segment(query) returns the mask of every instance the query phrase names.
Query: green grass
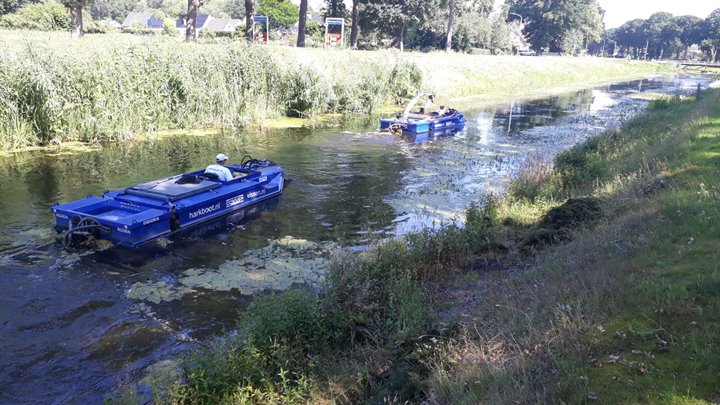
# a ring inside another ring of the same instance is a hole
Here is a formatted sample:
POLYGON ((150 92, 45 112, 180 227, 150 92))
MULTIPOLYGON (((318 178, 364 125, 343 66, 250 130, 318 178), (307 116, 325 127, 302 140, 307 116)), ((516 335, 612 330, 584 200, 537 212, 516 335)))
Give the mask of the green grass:
POLYGON ((581 403, 717 403, 720 393, 717 382, 720 378, 720 268, 717 247, 720 243, 719 173, 720 92, 705 93, 700 101, 673 99, 655 103, 651 111, 617 132, 606 134, 557 157, 553 175, 541 176, 541 185, 517 185, 502 203, 500 220, 513 225, 506 230, 516 242, 532 226, 528 212, 535 212, 535 223, 541 223, 542 206, 554 206, 568 198, 590 196, 601 198, 604 218, 572 233, 571 242, 545 247, 517 260, 521 266, 533 263, 529 270, 515 272, 496 284, 481 303, 463 310, 471 315, 469 331, 452 348, 440 347, 434 352, 430 377, 426 380, 432 403, 501 403, 516 402, 581 403), (503 348, 494 360, 488 353, 499 345, 503 348), (481 391, 470 384, 474 380, 485 382, 481 391), (450 360, 463 352, 463 361, 459 363, 450 360))

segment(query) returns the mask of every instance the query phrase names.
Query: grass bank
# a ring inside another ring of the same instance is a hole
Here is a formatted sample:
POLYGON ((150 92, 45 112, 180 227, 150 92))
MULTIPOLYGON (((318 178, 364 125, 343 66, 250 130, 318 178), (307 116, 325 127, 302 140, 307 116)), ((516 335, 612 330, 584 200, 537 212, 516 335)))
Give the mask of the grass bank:
POLYGON ((720 243, 719 179, 720 91, 706 92, 700 100, 655 100, 649 113, 615 132, 607 133, 557 157, 552 171, 540 164, 515 183, 498 211, 501 229, 511 254, 501 256, 503 272, 488 272, 481 267, 479 280, 456 290, 466 293, 482 287, 484 292, 477 301, 457 300, 463 332, 456 338, 445 339, 430 350, 423 363, 430 372, 423 380, 429 403, 587 403, 716 403, 720 397, 717 381, 720 374, 720 316, 720 273, 716 246, 720 243))
POLYGON ((538 163, 525 173, 502 199, 489 198, 468 210, 466 226, 416 234, 380 246, 376 251, 338 259, 322 292, 293 291, 257 299, 241 323, 243 334, 224 338, 185 357, 175 383, 155 386, 156 402, 217 403, 391 403, 420 402, 433 404, 520 403, 716 403, 720 395, 717 383, 720 372, 720 253, 716 252, 720 239, 720 91, 710 90, 697 99, 655 100, 649 112, 616 131, 609 132, 558 156, 552 165, 538 163))
POLYGON ((70 40, 65 33, 0 31, 0 42, 6 45, 0 51, 0 151, 72 141, 93 142, 121 141, 145 133, 177 128, 238 127, 280 117, 305 117, 328 113, 368 113, 390 103, 408 99, 420 88, 433 90, 446 99, 480 95, 482 99, 495 100, 532 97, 547 91, 648 75, 662 69, 660 65, 588 58, 495 57, 437 53, 370 52, 279 47, 249 46, 242 42, 187 44, 175 38, 116 34, 88 36, 78 41, 70 40))

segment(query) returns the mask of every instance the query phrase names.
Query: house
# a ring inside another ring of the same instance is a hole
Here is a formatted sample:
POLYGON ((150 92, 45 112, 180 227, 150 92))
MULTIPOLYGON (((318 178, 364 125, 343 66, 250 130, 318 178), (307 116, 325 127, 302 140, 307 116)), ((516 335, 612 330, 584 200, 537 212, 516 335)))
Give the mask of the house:
MULTIPOLYGON (((208 14, 204 14, 198 13, 196 16, 196 22, 195 27, 198 32, 206 28, 208 24, 213 18, 208 14)), ((176 28, 181 31, 184 32, 186 28, 186 23, 187 15, 185 14, 180 16, 176 22, 176 28)))
POLYGON ((210 17, 205 25, 205 29, 217 33, 234 33, 237 27, 243 23, 243 21, 239 19, 218 19, 210 17))
POLYGON ((125 19, 121 26, 122 29, 126 29, 131 28, 138 27, 146 29, 163 29, 163 22, 155 17, 150 13, 130 12, 125 19))

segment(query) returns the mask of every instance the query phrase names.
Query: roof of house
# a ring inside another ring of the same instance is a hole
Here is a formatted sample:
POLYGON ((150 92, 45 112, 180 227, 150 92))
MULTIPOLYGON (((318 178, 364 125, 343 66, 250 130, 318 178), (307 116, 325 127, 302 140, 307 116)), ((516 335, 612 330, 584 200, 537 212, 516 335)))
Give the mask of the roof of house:
POLYGON ((161 21, 152 15, 154 14, 150 13, 130 12, 127 16, 122 24, 122 28, 127 28, 131 27, 136 24, 138 24, 146 28, 162 28, 162 21, 161 21))
POLYGON ((218 32, 234 32, 237 26, 241 24, 243 20, 235 19, 217 19, 213 18, 207 22, 206 28, 211 31, 218 32))
MULTIPOLYGON (((206 28, 206 24, 214 19, 208 14, 204 14, 198 13, 196 19, 196 26, 195 24, 196 29, 201 29, 206 28)), ((182 14, 176 22, 176 28, 181 29, 186 28, 185 23, 186 18, 187 14, 182 14)))

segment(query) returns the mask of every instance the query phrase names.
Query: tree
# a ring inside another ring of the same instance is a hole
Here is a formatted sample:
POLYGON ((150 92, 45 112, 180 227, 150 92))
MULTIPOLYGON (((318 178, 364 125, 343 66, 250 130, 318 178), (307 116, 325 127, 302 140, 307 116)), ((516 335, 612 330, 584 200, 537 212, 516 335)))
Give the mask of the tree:
POLYGON ((452 51, 452 44, 453 26, 455 14, 455 0, 448 0, 448 9, 449 13, 448 17, 447 34, 447 38, 445 48, 446 53, 452 51))
POLYGON ((664 57, 672 57, 674 53, 678 57, 683 48, 682 42, 680 38, 682 33, 682 28, 677 23, 673 17, 661 30, 659 37, 659 41, 660 53, 657 58, 661 59, 664 57))
POLYGON ((581 46, 585 46, 587 42, 600 39, 602 35, 603 29, 601 8, 596 0, 566 0, 546 1, 524 0, 509 0, 510 12, 522 15, 526 24, 524 31, 535 49, 547 48, 551 51, 561 51, 567 44, 576 42, 577 38, 582 37, 581 46))
POLYGON ((345 4, 343 0, 325 0, 326 7, 325 8, 325 17, 332 17, 343 18, 347 16, 347 10, 345 4))
POLYGON ((635 57, 639 57, 639 52, 638 50, 642 48, 646 42, 646 34, 643 29, 644 20, 640 19, 635 19, 625 23, 616 29, 615 38, 614 38, 620 46, 626 48, 628 51, 624 53, 634 55, 635 57))
POLYGON ((77 0, 73 1, 63 0, 63 4, 68 8, 70 15, 70 22, 71 38, 77 39, 83 36, 83 14, 82 9, 92 0, 77 0))
MULTIPOLYGON (((507 31, 503 18, 499 21, 495 21, 490 17, 493 10, 493 0, 485 0, 479 1, 477 0, 472 2, 464 2, 456 3, 456 22, 454 23, 453 46, 460 51, 469 51, 474 48, 487 49, 493 49, 494 25, 495 23, 499 24, 503 30, 507 31)), ((508 10, 501 10, 501 13, 506 13, 508 10)))
POLYGON ((660 36, 662 31, 672 20, 672 14, 665 12, 659 12, 651 15, 645 22, 642 27, 646 41, 644 55, 643 59, 654 58, 652 59, 662 58, 663 53, 660 36), (652 44, 652 50, 650 47, 652 44))
POLYGON ((197 38, 197 33, 196 29, 197 21, 197 16, 199 8, 202 6, 203 2, 200 0, 188 0, 187 7, 187 12, 185 20, 186 28, 186 41, 195 41, 197 38))
POLYGON ((300 3, 299 11, 298 28, 297 47, 305 47, 305 33, 307 17, 307 12, 308 0, 301 0, 300 3))
POLYGON ((680 35, 680 39, 683 45, 687 48, 694 44, 699 43, 700 39, 700 27, 703 20, 695 16, 687 15, 683 16, 675 17, 675 22, 682 31, 680 35))
POLYGON ((361 12, 360 22, 362 26, 368 30, 377 30, 382 33, 393 35, 396 39, 392 42, 397 45, 401 51, 404 49, 406 30, 411 29, 417 29, 420 23, 427 21, 427 16, 432 9, 437 9, 436 4, 431 1, 415 0, 366 0, 365 6, 361 12))
POLYGON ((702 39, 700 43, 702 49, 710 54, 710 62, 718 61, 720 58, 719 52, 720 48, 720 8, 714 10, 701 24, 702 39))
POLYGON ((491 25, 492 29, 491 36, 490 48, 493 54, 512 50, 512 45, 510 39, 510 34, 509 29, 505 22, 507 19, 507 10, 505 7, 500 15, 494 16, 491 25))
POLYGON ((350 45, 353 49, 357 48, 357 43, 359 31, 359 6, 360 0, 353 0, 352 5, 352 20, 350 40, 350 45))
POLYGON ((0 15, 10 14, 22 7, 29 4, 40 3, 44 0, 0 0, 0 15))
POLYGON ((231 18, 236 19, 240 19, 245 17, 245 0, 228 0, 225 5, 224 10, 231 18))
POLYGON ((129 12, 131 12, 136 5, 136 0, 96 0, 90 5, 89 10, 94 20, 100 20, 111 19, 118 22, 122 22, 129 12))
POLYGON ((253 41, 253 27, 254 5, 254 0, 245 0, 245 36, 248 41, 253 41))
POLYGON ((257 14, 268 16, 270 23, 270 27, 275 28, 287 28, 295 24, 296 21, 299 14, 299 8, 288 0, 260 0, 257 4, 257 14))

